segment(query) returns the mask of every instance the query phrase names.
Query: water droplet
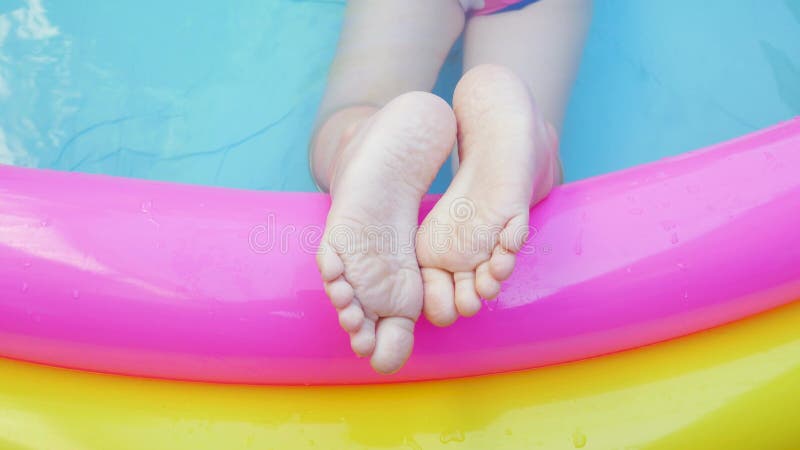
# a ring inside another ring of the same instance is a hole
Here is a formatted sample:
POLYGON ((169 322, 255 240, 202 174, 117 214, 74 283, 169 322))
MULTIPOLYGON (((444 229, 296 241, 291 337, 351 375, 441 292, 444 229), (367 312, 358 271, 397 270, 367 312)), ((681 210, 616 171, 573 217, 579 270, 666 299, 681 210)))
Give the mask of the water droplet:
POLYGON ((688 270, 685 264, 683 263, 677 263, 676 266, 682 271, 688 270))
POLYGON ((21 289, 21 292, 24 293, 28 291, 29 287, 29 286, 27 282, 23 282, 20 289, 21 289))
POLYGON ((32 265, 33 264, 29 261, 25 261, 23 264, 23 267, 26 268, 30 268, 32 265))
POLYGON ((507 427, 504 431, 505 435, 510 436, 513 434, 512 431, 512 429, 508 428, 507 427))
POLYGON ((671 236, 671 242, 672 244, 676 244, 680 241, 679 240, 677 233, 673 233, 671 236))
POLYGON ((582 254, 583 250, 582 242, 583 234, 583 230, 581 229, 575 242, 573 250, 574 250, 574 254, 579 256, 582 254))
POLYGON ((771 161, 775 159, 774 153, 767 151, 763 153, 766 160, 771 161))
POLYGON ((406 446, 413 450, 422 450, 423 448, 413 437, 405 436, 404 437, 403 441, 406 446))
POLYGON ((144 201, 143 203, 142 201, 141 207, 140 209, 142 213, 149 213, 152 208, 152 201, 144 201))
POLYGON ((452 442, 463 442, 465 439, 464 431, 458 430, 452 432, 446 433, 442 433, 440 436, 440 441, 446 444, 452 442))
POLYGON ((491 300, 488 299, 484 301, 484 302, 488 311, 493 311, 496 309, 497 303, 497 299, 491 300))
POLYGON ((577 448, 582 448, 586 445, 587 441, 587 436, 579 430, 575 430, 575 431, 572 435, 572 442, 574 447, 577 448))
POLYGON ((639 207, 636 207, 629 210, 630 214, 636 215, 640 215, 644 212, 643 208, 639 207))
POLYGON ((50 224, 50 220, 46 218, 45 218, 41 220, 40 224, 42 228, 45 228, 49 226, 50 224))
POLYGON ((72 298, 77 300, 80 296, 80 292, 76 289, 72 291, 72 298))
POLYGON ((626 268, 626 272, 628 273, 632 273, 632 266, 631 268, 630 266, 626 268))
POLYGON ((684 301, 688 301, 689 297, 689 295, 688 291, 684 291, 683 295, 683 299, 684 301))

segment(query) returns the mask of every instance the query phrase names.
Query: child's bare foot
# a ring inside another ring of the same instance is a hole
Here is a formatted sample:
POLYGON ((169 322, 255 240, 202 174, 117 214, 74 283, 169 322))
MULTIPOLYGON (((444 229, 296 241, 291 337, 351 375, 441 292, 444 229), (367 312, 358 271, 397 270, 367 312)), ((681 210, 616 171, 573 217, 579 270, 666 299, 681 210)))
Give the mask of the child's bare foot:
POLYGON ((454 93, 454 109, 458 122, 460 166, 449 188, 424 221, 417 235, 417 253, 424 283, 424 312, 429 321, 440 326, 450 325, 460 316, 473 316, 481 307, 481 298, 491 299, 498 295, 501 282, 509 277, 515 265, 515 256, 527 237, 530 206, 545 196, 560 178, 555 133, 538 114, 526 85, 510 70, 500 66, 485 65, 476 67, 463 76, 454 93))
POLYGON ((338 311, 340 324, 350 334, 352 349, 360 356, 371 356, 371 365, 379 372, 390 373, 400 369, 412 351, 414 325, 422 309, 423 288, 414 246, 420 202, 454 144, 456 132, 455 118, 448 104, 430 93, 413 92, 398 97, 360 124, 344 139, 333 169, 331 188, 332 203, 318 257, 318 263, 327 294, 338 311))

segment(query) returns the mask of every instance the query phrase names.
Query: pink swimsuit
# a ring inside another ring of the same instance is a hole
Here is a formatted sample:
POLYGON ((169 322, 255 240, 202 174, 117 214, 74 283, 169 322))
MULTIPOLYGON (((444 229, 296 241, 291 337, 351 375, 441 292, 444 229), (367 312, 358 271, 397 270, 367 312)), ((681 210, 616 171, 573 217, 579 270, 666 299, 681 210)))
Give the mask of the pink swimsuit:
POLYGON ((512 10, 520 9, 521 8, 537 1, 538 0, 459 0, 465 11, 471 15, 485 15, 512 10))

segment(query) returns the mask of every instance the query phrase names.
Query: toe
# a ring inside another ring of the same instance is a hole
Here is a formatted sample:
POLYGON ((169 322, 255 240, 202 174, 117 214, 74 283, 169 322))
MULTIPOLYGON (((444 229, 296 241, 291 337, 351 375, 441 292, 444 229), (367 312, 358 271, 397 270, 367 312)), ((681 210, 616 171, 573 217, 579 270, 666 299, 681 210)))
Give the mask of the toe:
POLYGON ((457 272, 454 274, 455 286, 455 305, 460 315, 468 317, 475 315, 481 309, 481 301, 475 289, 475 276, 474 272, 457 272))
POLYGON ((358 356, 363 357, 369 356, 374 352, 376 340, 375 331, 375 319, 364 317, 361 327, 357 332, 351 334, 351 348, 358 356))
POLYGON ((529 213, 526 209, 526 211, 511 218, 503 229, 500 235, 500 244, 508 251, 512 253, 518 253, 527 240, 530 234, 529 223, 529 213))
POLYGON ((323 281, 332 281, 341 276, 344 272, 344 263, 332 247, 323 240, 317 252, 317 263, 323 281))
POLYGON ((423 305, 423 310, 426 317, 431 323, 437 326, 447 326, 455 322, 458 316, 454 301, 454 292, 453 277, 450 272, 436 268, 421 268, 423 283, 424 298, 423 305))
POLYGON ((486 261, 478 266, 476 270, 475 285, 477 293, 483 298, 488 299, 492 299, 496 298, 500 291, 501 286, 499 281, 494 278, 490 272, 490 262, 486 261))
POLYGON ((414 321, 408 318, 400 317, 386 317, 379 320, 377 326, 377 330, 375 350, 371 359, 371 365, 378 372, 385 374, 390 374, 395 372, 403 366, 410 355, 413 347, 414 339, 413 333, 414 329, 414 321))
POLYGON ((510 252, 500 245, 497 245, 494 250, 490 260, 489 261, 489 272, 497 281, 504 281, 509 278, 512 273, 515 266, 516 258, 515 254, 510 252))
POLYGON ((353 301, 347 306, 339 310, 339 323, 344 330, 350 333, 355 333, 360 329, 364 321, 365 316, 362 308, 358 301, 353 301))
POLYGON ((354 298, 354 291, 351 285, 346 281, 344 277, 340 276, 340 277, 332 281, 324 283, 325 291, 334 307, 341 310, 351 304, 351 303, 354 298))

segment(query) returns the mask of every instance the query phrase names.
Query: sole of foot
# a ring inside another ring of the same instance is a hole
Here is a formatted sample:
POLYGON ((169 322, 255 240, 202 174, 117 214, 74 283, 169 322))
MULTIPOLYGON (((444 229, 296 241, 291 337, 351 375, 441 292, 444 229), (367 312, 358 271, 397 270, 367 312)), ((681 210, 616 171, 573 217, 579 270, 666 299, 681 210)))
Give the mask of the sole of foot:
POLYGON ((454 144, 456 133, 455 117, 449 105, 441 99, 429 93, 413 92, 398 96, 369 118, 360 123, 346 138, 334 166, 330 192, 332 201, 317 260, 326 291, 333 305, 338 311, 341 327, 350 334, 352 350, 361 357, 369 357, 373 368, 380 373, 391 373, 400 369, 412 352, 414 326, 422 310, 423 286, 414 246, 421 200, 454 144))
POLYGON ((417 252, 424 284, 424 312, 429 321, 439 326, 451 325, 459 316, 470 317, 481 309, 482 299, 493 299, 499 294, 501 283, 512 274, 518 253, 529 235, 529 207, 545 196, 560 179, 555 131, 543 120, 527 87, 510 69, 494 65, 482 65, 474 68, 465 74, 457 85, 453 102, 458 125, 459 166, 451 185, 426 218, 417 235, 417 252))

